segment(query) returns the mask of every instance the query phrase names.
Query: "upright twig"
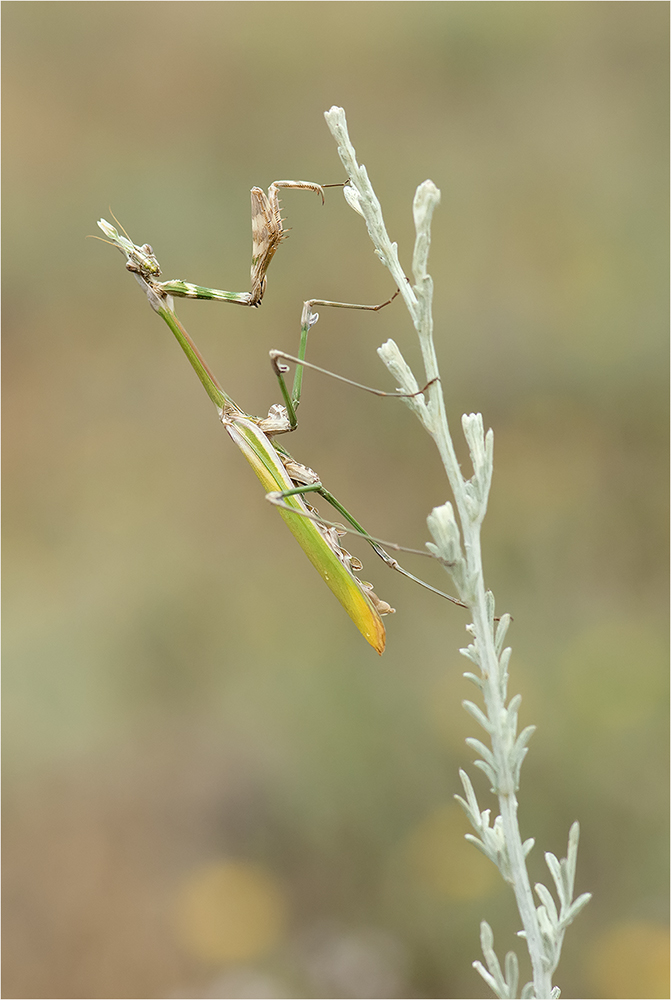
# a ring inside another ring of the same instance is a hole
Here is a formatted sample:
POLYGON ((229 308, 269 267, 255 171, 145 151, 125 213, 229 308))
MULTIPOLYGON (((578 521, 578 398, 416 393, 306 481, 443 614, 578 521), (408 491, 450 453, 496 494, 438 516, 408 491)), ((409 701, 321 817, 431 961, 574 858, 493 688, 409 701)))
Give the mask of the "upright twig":
MULTIPOLYGON (((433 339, 432 301, 433 283, 427 269, 432 215, 441 194, 430 179, 418 186, 413 203, 416 236, 412 267, 415 284, 411 285, 399 262, 396 244, 389 239, 378 201, 364 166, 359 164, 349 138, 344 110, 334 106, 325 116, 350 182, 343 190, 348 203, 364 218, 378 258, 390 271, 408 309, 419 338, 425 371, 421 384, 430 383, 425 395, 419 393, 419 384, 395 343, 390 340, 378 350, 381 359, 397 380, 408 404, 437 445, 452 492, 458 517, 449 501, 433 510, 426 521, 434 541, 426 545, 451 575, 460 597, 474 618, 467 628, 474 641, 461 652, 479 668, 479 674, 465 673, 483 694, 485 713, 471 701, 463 704, 489 736, 490 746, 472 738, 467 742, 481 757, 474 763, 485 772, 498 799, 500 814, 490 827, 490 810, 481 811, 471 781, 460 771, 466 798, 458 798, 477 834, 467 837, 496 864, 505 880, 513 888, 532 965, 533 981, 522 988, 522 997, 550 998, 560 995, 551 978, 559 960, 564 931, 591 896, 587 893, 572 901, 578 841, 578 823, 571 827, 567 860, 558 861, 552 854, 545 855, 559 897, 559 913, 549 890, 542 883, 535 886, 541 905, 535 906, 525 860, 534 840, 522 841, 517 818, 517 792, 521 767, 534 726, 529 726, 517 735, 518 694, 506 703, 510 648, 502 648, 511 616, 504 615, 495 623, 493 594, 485 588, 481 552, 480 529, 485 514, 492 475, 493 431, 485 433, 481 414, 463 415, 462 424, 474 472, 469 480, 462 475, 450 434, 433 339)), ((518 967, 515 953, 507 953, 503 972, 494 952, 492 929, 483 921, 480 938, 487 967, 473 963, 497 996, 504 998, 517 996, 518 967)))

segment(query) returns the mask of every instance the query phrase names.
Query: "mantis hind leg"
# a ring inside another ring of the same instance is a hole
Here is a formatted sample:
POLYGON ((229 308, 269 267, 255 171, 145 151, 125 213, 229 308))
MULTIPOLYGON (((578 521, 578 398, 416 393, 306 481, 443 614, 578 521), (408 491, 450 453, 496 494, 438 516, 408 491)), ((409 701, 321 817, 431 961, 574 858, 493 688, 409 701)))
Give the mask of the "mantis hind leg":
MULTIPOLYGON (((273 504, 296 513, 295 509, 284 503, 285 497, 316 492, 344 517, 351 527, 347 529, 341 524, 323 519, 316 513, 309 511, 301 514, 326 528, 335 529, 340 534, 348 533, 357 535, 369 543, 375 552, 388 567, 398 572, 424 588, 463 608, 469 608, 466 604, 427 583, 405 569, 383 548, 383 544, 397 551, 404 551, 431 558, 431 553, 424 550, 410 549, 372 536, 363 527, 337 499, 317 479, 315 481, 298 485, 290 490, 274 492, 266 494, 266 499, 273 504)), ((286 469, 291 478, 292 472, 289 464, 286 469)), ((307 472, 316 477, 315 473, 308 469, 307 472)))

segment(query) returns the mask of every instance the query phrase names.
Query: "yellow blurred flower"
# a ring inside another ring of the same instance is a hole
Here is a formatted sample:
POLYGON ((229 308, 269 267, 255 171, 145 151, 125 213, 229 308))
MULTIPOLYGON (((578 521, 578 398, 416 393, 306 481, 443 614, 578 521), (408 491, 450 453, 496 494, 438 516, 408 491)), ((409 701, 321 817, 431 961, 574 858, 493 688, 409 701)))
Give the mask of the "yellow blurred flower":
POLYGON ((275 876, 260 866, 238 860, 229 860, 212 863, 191 871, 178 889, 175 904, 175 920, 177 933, 181 944, 190 954, 204 961, 221 964, 242 962, 256 957, 273 948, 282 937, 286 922, 286 901, 284 892, 275 876))

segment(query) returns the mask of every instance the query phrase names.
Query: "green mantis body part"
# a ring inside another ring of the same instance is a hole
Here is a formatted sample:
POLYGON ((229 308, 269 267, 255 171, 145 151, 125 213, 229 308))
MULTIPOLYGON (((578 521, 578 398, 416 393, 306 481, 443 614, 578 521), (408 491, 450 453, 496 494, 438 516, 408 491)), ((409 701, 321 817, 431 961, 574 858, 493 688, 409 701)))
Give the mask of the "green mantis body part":
POLYGON ((323 306, 376 312, 392 302, 399 293, 398 289, 389 299, 382 303, 373 305, 333 302, 329 300, 313 299, 304 302, 301 318, 301 333, 298 356, 294 357, 283 352, 274 350, 270 352, 270 359, 281 391, 289 422, 289 429, 293 430, 297 425, 296 411, 299 405, 302 388, 303 368, 308 367, 319 371, 382 396, 391 395, 398 397, 398 393, 378 392, 345 379, 305 362, 309 331, 319 318, 319 314, 312 311, 315 306, 323 306), (291 395, 289 392, 284 377, 289 368, 280 362, 281 357, 296 363, 295 375, 291 395))
POLYGON ((167 294, 177 297, 201 299, 230 302, 245 306, 258 305, 259 301, 251 302, 251 292, 237 293, 201 286, 178 279, 170 281, 161 283, 162 290, 167 294))
MULTIPOLYGON (((352 571, 358 564, 339 544, 336 530, 325 527, 305 515, 312 512, 299 494, 288 495, 285 508, 280 509, 280 514, 312 564, 370 645, 380 654, 384 651, 386 640, 385 628, 380 615, 394 611, 376 596, 369 585, 359 580, 352 571), (293 514, 289 508, 293 508, 299 513, 293 514)), ((222 410, 221 420, 232 439, 238 446, 252 467, 267 493, 293 491, 296 480, 291 479, 282 457, 256 423, 248 418, 229 416, 222 410)), ((291 462, 287 455, 287 465, 291 462)))
MULTIPOLYGON (((146 294, 150 304, 171 329, 210 398, 217 408, 226 430, 245 456, 268 493, 289 493, 311 476, 318 481, 316 474, 293 460, 289 454, 274 444, 269 435, 281 433, 292 429, 284 407, 272 406, 267 418, 258 418, 245 413, 220 386, 174 312, 170 297, 156 278, 161 271, 149 243, 138 247, 103 219, 98 224, 110 243, 118 248, 127 258, 127 268, 133 273, 146 294)), ((280 513, 305 553, 367 641, 380 654, 384 651, 386 638, 384 625, 380 616, 393 611, 389 605, 377 598, 370 585, 362 582, 352 573, 358 564, 338 543, 337 531, 310 519, 311 510, 299 495, 289 495, 285 503, 289 509, 280 509, 280 513)))
POLYGON ((311 182, 282 180, 271 183, 267 196, 260 187, 251 188, 252 249, 251 288, 249 292, 235 293, 206 287, 179 280, 161 282, 160 287, 165 293, 179 297, 226 301, 246 306, 259 307, 267 286, 266 272, 279 245, 289 235, 283 228, 279 198, 279 190, 285 188, 312 190, 319 194, 324 204, 324 192, 322 186, 311 182))

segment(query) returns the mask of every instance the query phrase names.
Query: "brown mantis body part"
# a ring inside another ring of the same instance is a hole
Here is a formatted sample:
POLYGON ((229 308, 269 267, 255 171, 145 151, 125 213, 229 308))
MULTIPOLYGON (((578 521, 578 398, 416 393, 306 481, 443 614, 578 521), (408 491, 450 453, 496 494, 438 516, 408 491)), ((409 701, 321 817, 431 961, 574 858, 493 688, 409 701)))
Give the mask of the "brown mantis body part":
POLYGON ((255 307, 259 305, 265 292, 267 284, 266 271, 280 243, 289 235, 283 228, 283 220, 280 213, 279 188, 294 188, 312 190, 319 194, 324 204, 324 192, 322 186, 311 182, 282 180, 274 182, 270 185, 267 196, 260 187, 251 188, 252 248, 251 287, 249 305, 255 307))
POLYGON ((252 242, 251 291, 235 293, 198 285, 179 279, 156 284, 163 293, 179 297, 226 301, 245 306, 259 307, 267 286, 266 272, 279 245, 289 234, 284 230, 279 199, 279 190, 285 188, 312 190, 319 195, 324 203, 324 187, 314 182, 281 180, 271 183, 267 196, 260 187, 251 188, 252 242))

